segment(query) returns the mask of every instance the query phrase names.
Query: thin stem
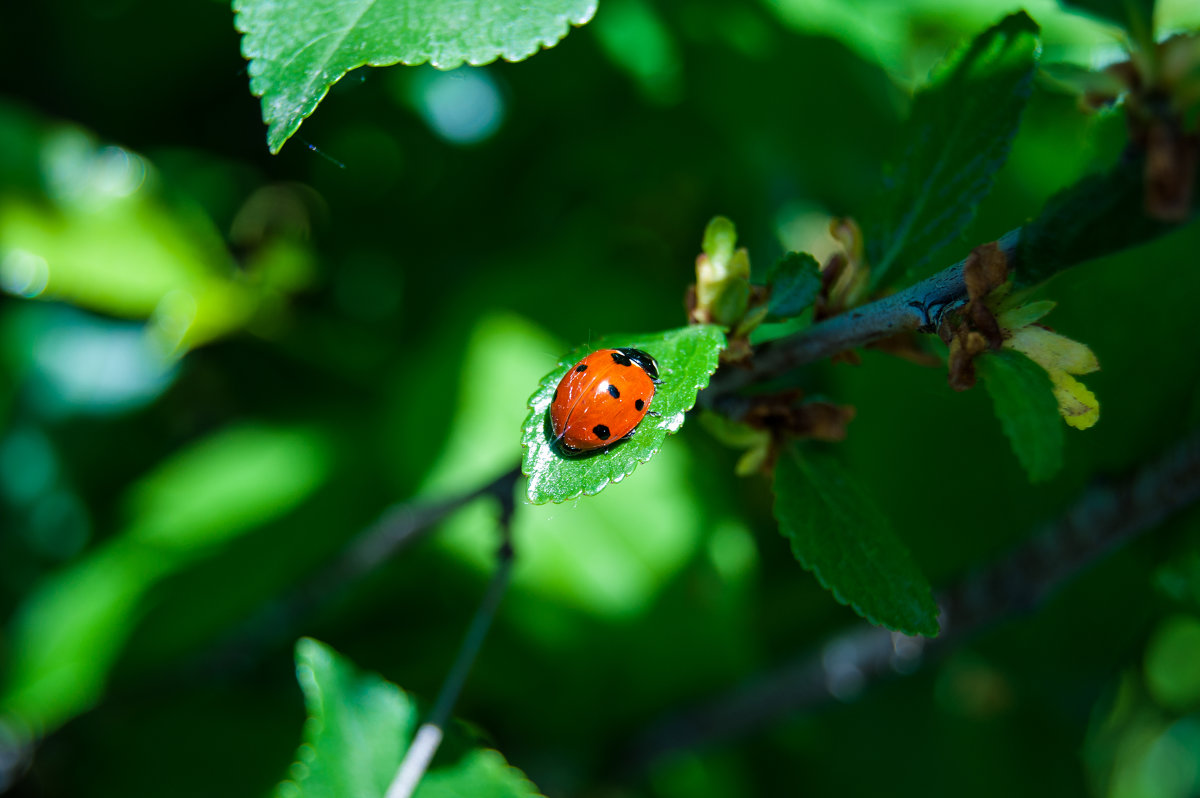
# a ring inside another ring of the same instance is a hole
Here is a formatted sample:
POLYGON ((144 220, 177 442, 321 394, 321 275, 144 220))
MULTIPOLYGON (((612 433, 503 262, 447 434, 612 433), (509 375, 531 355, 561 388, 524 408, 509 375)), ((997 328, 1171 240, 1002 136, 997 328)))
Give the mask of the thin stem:
POLYGON ((350 585, 381 567, 400 553, 430 534, 442 520, 468 504, 484 496, 496 496, 504 509, 511 505, 514 486, 521 476, 519 463, 488 483, 447 499, 431 503, 416 502, 394 505, 383 512, 376 521, 356 535, 337 559, 291 593, 265 607, 239 626, 210 652, 201 662, 201 669, 225 672, 249 666, 266 647, 264 642, 289 638, 301 621, 318 607, 328 604, 350 585))
POLYGON ((498 563, 487 590, 471 622, 455 661, 444 682, 429 717, 418 730, 384 798, 410 798, 427 769, 440 744, 455 704, 486 637, 510 581, 514 558, 510 537, 510 531, 513 503, 510 492, 506 502, 502 496, 503 507, 501 522, 503 540, 497 555, 498 563))

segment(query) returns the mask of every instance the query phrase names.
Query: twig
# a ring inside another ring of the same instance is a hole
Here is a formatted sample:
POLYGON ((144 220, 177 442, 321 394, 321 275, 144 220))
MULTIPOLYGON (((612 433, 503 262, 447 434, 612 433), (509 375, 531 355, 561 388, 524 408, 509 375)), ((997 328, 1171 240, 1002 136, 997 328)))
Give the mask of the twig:
POLYGON ((488 483, 449 499, 427 504, 405 504, 394 506, 383 512, 377 521, 358 534, 338 559, 291 593, 263 608, 224 639, 200 664, 200 670, 216 670, 223 673, 249 665, 266 647, 264 641, 286 639, 302 619, 329 601, 349 585, 380 567, 400 552, 428 535, 442 519, 475 500, 487 495, 495 496, 503 508, 511 507, 515 483, 522 475, 518 464, 488 483))
POLYGON ((510 580, 513 563, 513 554, 510 532, 514 503, 511 490, 502 506, 501 522, 502 541, 497 556, 497 568, 472 621, 453 665, 444 682, 428 719, 419 728, 387 791, 385 798, 410 798, 428 767, 439 746, 454 706, 491 625, 510 580))
POLYGON ((695 708, 677 713, 653 725, 628 748, 622 758, 624 771, 636 773, 671 752, 696 748, 737 737, 786 716, 814 708, 834 699, 849 699, 870 683, 917 670, 924 655, 944 652, 989 623, 1033 609, 1095 559, 1141 533, 1154 528, 1170 516, 1200 500, 1200 433, 1196 433, 1159 459, 1147 465, 1128 478, 1088 490, 1059 521, 1050 524, 1014 554, 969 577, 940 595, 942 633, 936 640, 924 640, 864 625, 838 636, 820 648, 760 677, 753 683, 695 708))
MULTIPOLYGON (((715 374, 708 389, 699 396, 706 407, 715 407, 719 400, 752 383, 778 376, 801 365, 818 361, 836 354, 905 332, 935 331, 946 313, 960 306, 968 297, 963 275, 966 259, 904 290, 822 321, 796 334, 757 347, 752 368, 724 367, 715 374)), ((1012 265, 1015 261, 1021 230, 1007 232, 997 243, 1012 265)))

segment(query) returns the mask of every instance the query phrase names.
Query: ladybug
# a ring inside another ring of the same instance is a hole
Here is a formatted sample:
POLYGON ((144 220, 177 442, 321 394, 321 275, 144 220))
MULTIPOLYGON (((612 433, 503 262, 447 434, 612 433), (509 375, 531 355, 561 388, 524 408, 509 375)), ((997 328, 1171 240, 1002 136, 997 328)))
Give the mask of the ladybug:
POLYGON ((636 348, 600 349, 586 356, 568 371, 556 387, 549 413, 555 444, 560 452, 568 456, 603 449, 631 436, 637 426, 648 413, 659 380, 657 363, 651 355, 636 348))

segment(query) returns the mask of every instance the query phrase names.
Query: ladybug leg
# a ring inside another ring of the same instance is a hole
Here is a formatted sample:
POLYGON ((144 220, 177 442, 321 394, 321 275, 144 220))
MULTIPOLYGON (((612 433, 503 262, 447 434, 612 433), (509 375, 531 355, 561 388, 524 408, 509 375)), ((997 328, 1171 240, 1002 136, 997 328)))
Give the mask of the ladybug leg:
POLYGON ((629 440, 633 438, 636 428, 635 428, 616 441, 612 444, 607 447, 607 451, 610 452, 616 447, 615 445, 629 440))

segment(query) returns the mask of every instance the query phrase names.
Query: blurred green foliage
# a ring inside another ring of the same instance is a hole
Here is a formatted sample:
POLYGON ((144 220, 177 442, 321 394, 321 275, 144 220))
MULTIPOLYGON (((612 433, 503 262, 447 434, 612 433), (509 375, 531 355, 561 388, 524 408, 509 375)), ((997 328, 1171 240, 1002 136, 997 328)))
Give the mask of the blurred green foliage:
MULTIPOLYGON (((759 276, 787 250, 829 254, 828 218, 861 215, 877 194, 914 86, 944 53, 1016 8, 995 1, 773 0, 764 4, 615 0, 557 46, 523 62, 441 73, 426 67, 352 72, 332 89, 297 143, 270 157, 227 3, 30 3, 0 34, 8 65, 0 100, 0 458, 0 786, 19 796, 264 795, 289 772, 305 717, 291 662, 295 639, 310 634, 424 700, 435 695, 493 563, 495 508, 481 500, 308 614, 288 613, 288 598, 393 504, 468 491, 517 463, 525 401, 566 350, 611 333, 678 328, 702 230, 715 213, 733 218, 759 276), (29 758, 9 754, 45 733, 29 758)), ((909 677, 630 774, 622 751, 664 712, 694 705, 807 653, 857 620, 797 566, 776 528, 766 481, 732 476, 737 454, 689 423, 649 464, 595 498, 516 510, 514 585, 457 709, 549 796, 855 794, 1192 796, 1200 766, 1194 672, 1200 593, 1200 518, 1194 509, 1100 562, 1031 615, 995 627, 909 677)), ((1104 404, 1104 419, 1087 433, 1065 430, 1064 468, 1053 480, 1031 487, 980 390, 952 393, 943 373, 868 350, 861 365, 818 363, 794 378, 810 394, 858 408, 839 454, 937 588, 1027 540, 1092 482, 1136 468, 1200 425, 1200 340, 1190 328, 1200 284, 1195 223, 1143 247, 1068 270, 1038 291, 1057 301, 1055 328, 1093 348, 1103 368, 1087 382, 1104 404)), ((1036 80, 1006 165, 946 263, 1032 217, 1053 194, 1114 163, 1125 139, 1120 113, 1082 115, 1074 99, 1036 80)), ((1093 65, 1119 56, 1116 29, 1043 0, 1024 6, 1043 30, 1044 60, 1093 65)), ((1194 2, 1159 2, 1160 30, 1200 26, 1194 2)))

